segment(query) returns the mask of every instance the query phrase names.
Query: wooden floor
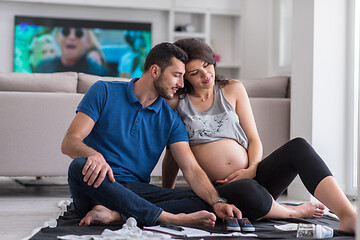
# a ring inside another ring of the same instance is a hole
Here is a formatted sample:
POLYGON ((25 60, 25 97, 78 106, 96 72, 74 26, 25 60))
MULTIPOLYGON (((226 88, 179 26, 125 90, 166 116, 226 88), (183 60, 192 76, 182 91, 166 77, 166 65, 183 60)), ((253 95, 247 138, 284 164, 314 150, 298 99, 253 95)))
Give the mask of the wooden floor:
MULTIPOLYGON (((66 177, 44 177, 39 180, 33 177, 18 177, 16 178, 0 177, 0 239, 9 240, 17 240, 26 239, 33 234, 34 229, 43 227, 45 222, 55 217, 60 209, 57 205, 60 201, 69 199, 70 193, 67 185, 67 181, 66 177)), ((176 188, 185 188, 188 186, 180 181, 176 188)), ((156 185, 160 185, 160 179, 154 178, 151 182, 156 185)))
POLYGON ((36 228, 43 227, 45 222, 52 218, 54 218, 60 209, 57 205, 59 201, 68 199, 70 195, 65 178, 56 178, 49 180, 45 179, 41 182, 39 181, 35 181, 35 178, 21 178, 19 179, 25 183, 22 184, 12 178, 0 177, 0 239, 9 240, 14 240, 27 239, 36 228))

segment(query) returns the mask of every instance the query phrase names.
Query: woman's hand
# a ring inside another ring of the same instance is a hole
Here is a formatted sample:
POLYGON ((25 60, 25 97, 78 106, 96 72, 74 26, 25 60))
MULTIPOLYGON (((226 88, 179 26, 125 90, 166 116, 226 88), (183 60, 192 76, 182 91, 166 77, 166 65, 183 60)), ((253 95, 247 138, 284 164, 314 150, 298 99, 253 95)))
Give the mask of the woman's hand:
POLYGON ((219 184, 223 184, 235 181, 237 180, 249 178, 250 179, 254 178, 256 175, 256 166, 253 165, 246 169, 241 169, 236 171, 223 180, 218 180, 214 183, 219 184))

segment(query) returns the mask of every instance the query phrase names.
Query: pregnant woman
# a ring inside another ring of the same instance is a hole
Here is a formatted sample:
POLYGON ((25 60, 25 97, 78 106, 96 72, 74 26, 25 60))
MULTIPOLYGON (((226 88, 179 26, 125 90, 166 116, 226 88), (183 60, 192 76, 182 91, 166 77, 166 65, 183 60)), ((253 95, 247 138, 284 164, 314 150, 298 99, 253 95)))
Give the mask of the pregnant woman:
MULTIPOLYGON (((184 87, 176 98, 169 101, 170 106, 177 110, 183 121, 188 133, 190 146, 197 160, 217 189, 220 194, 242 211, 243 216, 253 220, 264 218, 287 218, 291 217, 316 218, 323 215, 325 208, 324 204, 340 218, 339 230, 355 233, 356 219, 356 212, 336 182, 330 171, 322 159, 304 139, 300 138, 293 139, 262 160, 262 145, 258 133, 248 97, 245 89, 240 81, 220 79, 215 72, 216 64, 213 51, 206 43, 195 39, 182 39, 174 43, 187 53, 189 57, 184 77, 184 87), (298 174, 306 187, 321 203, 308 202, 298 206, 287 206, 280 204, 275 201, 287 188, 298 174)), ((172 156, 169 148, 163 162, 163 187, 174 188, 178 167, 172 156)))

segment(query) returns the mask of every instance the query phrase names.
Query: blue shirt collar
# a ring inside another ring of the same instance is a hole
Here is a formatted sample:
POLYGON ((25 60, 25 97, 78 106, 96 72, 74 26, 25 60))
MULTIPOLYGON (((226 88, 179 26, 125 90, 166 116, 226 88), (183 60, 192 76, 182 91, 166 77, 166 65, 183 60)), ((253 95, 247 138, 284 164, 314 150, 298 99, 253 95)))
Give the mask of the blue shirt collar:
MULTIPOLYGON (((134 82, 140 79, 138 78, 133 78, 128 85, 127 92, 128 98, 131 103, 138 103, 141 108, 143 107, 141 103, 134 93, 134 82)), ((155 111, 156 113, 159 112, 160 109, 164 100, 162 97, 158 96, 158 97, 154 103, 147 107, 147 109, 155 111)))

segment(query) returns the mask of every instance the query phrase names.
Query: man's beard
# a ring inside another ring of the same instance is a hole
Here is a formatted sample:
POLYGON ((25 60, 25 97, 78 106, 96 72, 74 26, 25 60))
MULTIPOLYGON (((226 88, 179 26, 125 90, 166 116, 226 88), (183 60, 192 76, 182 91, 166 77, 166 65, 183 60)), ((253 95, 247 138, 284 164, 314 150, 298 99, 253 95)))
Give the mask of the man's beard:
POLYGON ((157 78, 154 82, 154 87, 159 96, 160 96, 168 100, 171 100, 173 97, 173 95, 169 94, 169 91, 165 86, 163 75, 164 74, 161 74, 158 79, 157 78))

